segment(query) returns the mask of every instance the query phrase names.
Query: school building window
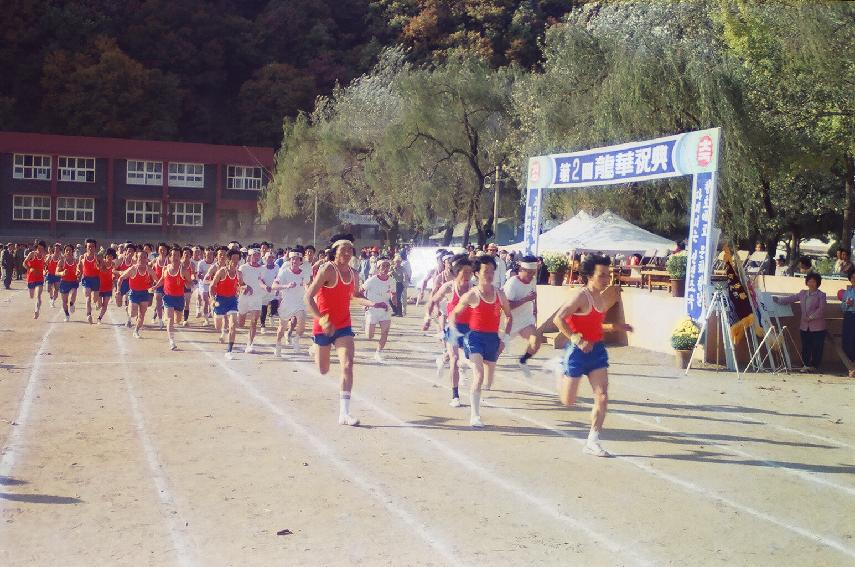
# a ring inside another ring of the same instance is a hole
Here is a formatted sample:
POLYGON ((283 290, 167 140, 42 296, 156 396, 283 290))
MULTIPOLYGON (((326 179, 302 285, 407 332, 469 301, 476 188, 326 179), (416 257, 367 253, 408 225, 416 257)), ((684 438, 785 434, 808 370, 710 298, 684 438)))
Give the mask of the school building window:
POLYGON ((163 162, 135 160, 128 160, 127 165, 126 180, 128 185, 143 185, 162 186, 162 176, 163 162))
POLYGON ((14 154, 13 159, 13 179, 27 179, 50 180, 51 176, 51 157, 47 155, 14 154))
POLYGON ((260 190, 262 186, 262 168, 258 167, 238 166, 230 165, 227 169, 227 188, 241 190, 260 190))
POLYGON ((139 225, 162 225, 161 210, 161 201, 129 200, 126 203, 126 224, 139 225))
POLYGON ((71 157, 59 156, 59 180, 63 181, 78 182, 85 182, 94 183, 95 179, 95 158, 71 157))
POLYGON ((51 215, 51 199, 49 196, 27 195, 13 195, 13 220, 20 221, 50 221, 51 215))
POLYGON ((185 163, 169 163, 169 185, 177 187, 189 187, 200 188, 204 186, 204 166, 201 164, 185 163))
POLYGON ((59 197, 57 200, 57 222, 94 223, 95 198, 65 197, 59 197))
POLYGON ((170 214, 172 218, 172 226, 203 227, 203 203, 177 202, 170 202, 170 214))

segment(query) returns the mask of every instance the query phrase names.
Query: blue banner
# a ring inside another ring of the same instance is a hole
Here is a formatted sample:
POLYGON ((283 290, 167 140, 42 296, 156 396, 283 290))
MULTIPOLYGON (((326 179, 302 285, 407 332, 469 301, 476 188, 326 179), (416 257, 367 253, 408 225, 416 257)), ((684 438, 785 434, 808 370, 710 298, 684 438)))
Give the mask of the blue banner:
POLYGON ((656 143, 649 143, 608 151, 604 150, 580 153, 554 157, 555 171, 551 186, 556 187, 566 187, 599 184, 624 183, 679 175, 675 162, 674 151, 676 147, 676 140, 670 139, 656 143))
POLYGON ((716 203, 716 173, 700 173, 693 176, 692 198, 686 281, 686 313, 694 322, 700 322, 706 301, 707 285, 712 274, 713 263, 716 253, 716 246, 713 233, 716 203))
POLYGON ((537 250, 541 224, 541 216, 542 198, 543 190, 539 188, 531 187, 527 190, 526 205, 526 213, 524 225, 524 243, 526 255, 537 255, 537 250))

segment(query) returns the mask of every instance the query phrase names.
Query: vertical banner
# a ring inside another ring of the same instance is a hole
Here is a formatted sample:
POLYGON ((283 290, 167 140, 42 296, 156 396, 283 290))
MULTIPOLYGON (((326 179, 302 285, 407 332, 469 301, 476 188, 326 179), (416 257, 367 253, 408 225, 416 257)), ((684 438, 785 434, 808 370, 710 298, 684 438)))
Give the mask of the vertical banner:
POLYGON ((704 172, 693 175, 690 226, 686 283, 686 306, 687 314, 694 322, 700 322, 706 300, 706 286, 712 276, 713 264, 716 253, 716 236, 714 228, 714 215, 716 208, 716 192, 717 174, 713 172, 704 172))
POLYGON ((524 230, 525 255, 537 255, 541 224, 541 215, 543 188, 529 187, 527 191, 524 230))

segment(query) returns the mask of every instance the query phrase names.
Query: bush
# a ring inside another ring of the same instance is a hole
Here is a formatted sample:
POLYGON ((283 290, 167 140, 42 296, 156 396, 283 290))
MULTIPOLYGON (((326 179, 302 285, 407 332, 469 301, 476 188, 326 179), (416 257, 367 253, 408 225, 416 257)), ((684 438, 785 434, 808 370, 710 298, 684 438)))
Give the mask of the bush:
POLYGON ((692 320, 687 317, 679 322, 672 333, 671 340, 672 347, 676 350, 690 350, 694 348, 700 335, 700 331, 692 320))
POLYGON ((680 252, 682 253, 670 255, 666 263, 666 269, 672 279, 678 280, 685 279, 687 268, 687 254, 684 252, 680 252))
POLYGON ((569 262, 567 256, 563 254, 552 253, 543 255, 543 260, 548 272, 553 273, 562 271, 566 271, 569 266, 569 262))

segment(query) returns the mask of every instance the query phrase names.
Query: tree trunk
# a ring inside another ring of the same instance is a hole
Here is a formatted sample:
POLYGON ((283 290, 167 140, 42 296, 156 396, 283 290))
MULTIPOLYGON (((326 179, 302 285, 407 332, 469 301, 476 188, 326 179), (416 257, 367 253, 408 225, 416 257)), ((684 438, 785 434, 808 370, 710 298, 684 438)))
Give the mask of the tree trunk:
POLYGON ((387 232, 387 241, 389 246, 396 247, 398 241, 400 230, 400 226, 398 220, 394 219, 391 224, 387 232))
POLYGON ((446 225, 442 242, 442 246, 445 247, 450 246, 453 236, 454 227, 455 227, 454 219, 452 219, 452 222, 446 225))
POLYGON ((487 239, 486 232, 480 218, 475 220, 475 225, 477 233, 477 239, 479 248, 483 248, 483 247, 487 239))
POLYGON ((791 232, 790 252, 789 263, 790 266, 795 268, 796 265, 800 256, 800 243, 801 237, 800 232, 797 228, 793 228, 791 232))
POLYGON ((853 163, 853 156, 845 153, 844 158, 844 164, 845 178, 844 182, 845 194, 845 202, 843 218, 843 227, 839 245, 846 250, 851 251, 853 229, 855 229, 855 163, 853 163))

